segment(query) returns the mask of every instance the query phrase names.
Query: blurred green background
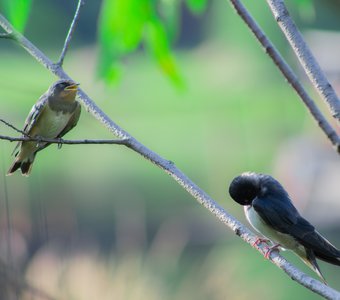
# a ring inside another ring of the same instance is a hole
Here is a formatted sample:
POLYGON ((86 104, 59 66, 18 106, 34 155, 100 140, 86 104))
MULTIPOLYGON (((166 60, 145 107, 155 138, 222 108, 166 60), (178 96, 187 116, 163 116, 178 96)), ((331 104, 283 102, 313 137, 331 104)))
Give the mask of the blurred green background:
MULTIPOLYGON (((298 285, 224 226, 161 170, 123 146, 103 145, 51 146, 37 156, 31 176, 27 178, 17 175, 4 177, 12 159, 13 142, 1 141, 0 220, 0 257, 20 270, 31 284, 60 299, 320 299, 318 296, 298 285), (8 216, 11 224, 10 243, 8 236, 8 216)), ((98 46, 96 32, 100 1, 87 1, 81 13, 81 18, 65 62, 65 69, 111 118, 141 142, 162 156, 172 161, 229 212, 246 224, 242 209, 227 196, 228 185, 233 177, 247 170, 271 174, 284 184, 302 214, 336 245, 340 248, 339 193, 338 157, 303 105, 227 2, 217 0, 208 2, 206 11, 198 16, 181 5, 180 25, 173 46, 173 53, 185 87, 177 87, 141 48, 123 59, 120 79, 114 86, 108 86, 96 76, 98 46)), ((32 105, 56 78, 17 45, 9 40, 0 40, 0 81, 1 117, 21 128, 32 105)), ((58 58, 76 3, 72 1, 55 1, 35 0, 32 6, 25 35, 54 60, 58 58)), ((312 1, 288 2, 299 26, 313 37, 313 30, 340 31, 340 6, 337 1, 312 1)), ((266 4, 248 0, 245 3, 303 80, 307 83, 276 25, 266 4)), ((113 138, 84 108, 78 126, 65 138, 113 138)), ((340 268, 319 262, 329 285, 340 290, 340 268)), ((293 254, 285 252, 284 256, 311 276, 316 276, 293 254)), ((340 74, 339 69, 331 74, 333 84, 337 88, 340 74)), ((17 135, 1 124, 1 134, 17 135)), ((334 49, 325 46, 329 57, 334 49)), ((28 293, 21 299, 32 299, 28 293)), ((7 286, 2 282, 4 296, 7 286)))

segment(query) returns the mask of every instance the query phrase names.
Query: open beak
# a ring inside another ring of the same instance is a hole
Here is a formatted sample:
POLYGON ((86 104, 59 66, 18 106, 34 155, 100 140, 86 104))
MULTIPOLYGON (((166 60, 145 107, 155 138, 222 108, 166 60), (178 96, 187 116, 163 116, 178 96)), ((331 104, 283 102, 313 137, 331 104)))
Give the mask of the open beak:
POLYGON ((66 91, 77 91, 79 84, 80 83, 76 83, 74 84, 73 84, 65 88, 66 91))

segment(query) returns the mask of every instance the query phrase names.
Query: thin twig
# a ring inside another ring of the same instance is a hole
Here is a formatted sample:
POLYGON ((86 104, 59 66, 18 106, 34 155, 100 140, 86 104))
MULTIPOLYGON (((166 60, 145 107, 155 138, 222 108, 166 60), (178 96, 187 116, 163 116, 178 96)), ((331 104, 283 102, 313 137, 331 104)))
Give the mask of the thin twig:
POLYGON ((51 139, 40 137, 29 137, 25 136, 21 137, 14 137, 2 135, 0 135, 0 140, 7 140, 11 142, 30 141, 37 142, 38 144, 41 143, 45 143, 62 145, 64 144, 69 145, 90 144, 108 144, 127 145, 128 143, 128 139, 119 139, 105 140, 107 139, 101 140, 94 140, 90 139, 76 140, 55 139, 51 139))
POLYGON ((65 144, 71 145, 84 144, 112 144, 125 145, 128 143, 128 139, 100 140, 98 139, 94 140, 90 139, 76 140, 67 140, 59 138, 60 139, 51 139, 38 136, 34 137, 29 136, 27 133, 19 129, 10 123, 0 118, 0 122, 4 123, 7 126, 13 129, 18 132, 23 134, 23 136, 19 137, 14 137, 2 135, 0 135, 0 140, 7 140, 12 142, 29 141, 35 141, 39 143, 44 142, 52 144, 56 144, 60 145, 65 144))
POLYGON ((336 93, 321 69, 318 63, 297 27, 291 17, 285 5, 284 0, 266 0, 274 16, 286 38, 290 44, 294 52, 298 58, 308 77, 322 98, 328 105, 333 117, 340 121, 340 101, 336 93))
POLYGON ((7 126, 11 128, 19 133, 23 134, 23 135, 28 137, 28 134, 22 130, 19 129, 10 123, 4 120, 5 119, 0 119, 0 122, 4 123, 7 126))
POLYGON ((239 0, 229 0, 239 15, 247 25, 264 48, 266 52, 276 65, 279 69, 288 82, 298 94, 319 126, 323 131, 335 147, 338 153, 340 153, 340 139, 338 135, 319 109, 312 98, 308 94, 302 85, 293 71, 260 27, 247 10, 239 0))
MULTIPOLYGON (((80 99, 87 110, 111 132, 116 136, 122 139, 128 139, 127 146, 147 159, 159 167, 167 173, 202 205, 207 209, 239 236, 251 246, 258 239, 250 230, 227 212, 171 162, 163 158, 156 153, 146 147, 121 128, 107 116, 85 92, 80 89, 79 93, 80 99)), ((328 299, 340 299, 340 293, 305 274, 291 264, 285 258, 273 251, 270 256, 270 260, 281 269, 285 271, 287 275, 302 285, 311 290, 328 299)), ((71 79, 61 68, 55 68, 52 61, 35 46, 23 36, 19 33, 15 32, 16 39, 21 46, 39 62, 60 78, 71 79)), ((0 26, 7 31, 12 31, 14 27, 0 14, 0 26)), ((265 244, 260 244, 257 249, 263 256, 267 253, 265 244)))
POLYGON ((60 57, 57 63, 57 65, 61 67, 63 64, 63 62, 70 44, 75 28, 79 19, 80 14, 79 13, 81 8, 84 4, 84 0, 78 0, 78 3, 74 17, 71 24, 66 38, 64 44, 60 57))

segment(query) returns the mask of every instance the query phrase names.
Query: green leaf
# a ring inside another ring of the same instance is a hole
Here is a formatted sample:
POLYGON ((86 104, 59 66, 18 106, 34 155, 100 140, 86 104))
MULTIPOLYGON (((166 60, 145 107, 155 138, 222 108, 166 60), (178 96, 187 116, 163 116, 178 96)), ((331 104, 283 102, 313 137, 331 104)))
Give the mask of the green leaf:
MULTIPOLYGON (((106 80, 107 83, 113 83, 118 80, 121 72, 120 62, 124 56, 126 56, 137 49, 143 41, 164 73, 170 77, 176 84, 181 85, 182 80, 177 68, 169 46, 169 38, 164 24, 168 20, 175 23, 174 19, 179 13, 178 10, 179 0, 160 0, 167 1, 171 9, 163 11, 162 22, 159 16, 157 8, 161 9, 159 0, 104 0, 102 4, 98 30, 100 48, 99 52, 98 75, 106 80)), ((174 23, 170 23, 171 28, 174 23)))
POLYGON ((196 14, 200 14, 203 13, 207 6, 208 0, 186 0, 186 2, 189 8, 192 12, 196 14))
POLYGON ((135 50, 141 42, 142 37, 143 27, 150 13, 150 5, 149 0, 104 0, 102 5, 100 18, 99 21, 99 38, 100 44, 99 67, 99 75, 111 82, 118 78, 117 76, 112 76, 117 69, 117 61, 123 56, 135 50))
POLYGON ((146 25, 145 32, 145 44, 148 49, 153 57, 154 57, 164 73, 168 75, 172 81, 180 87, 184 86, 183 85, 183 80, 177 68, 174 57, 172 55, 170 49, 166 32, 164 26, 161 22, 157 17, 153 17, 146 25))
POLYGON ((158 6, 159 12, 163 22, 166 26, 167 31, 169 34, 170 40, 173 41, 177 35, 179 30, 180 23, 181 7, 182 2, 179 0, 160 0, 158 6))
POLYGON ((1 0, 0 3, 2 4, 1 6, 5 12, 9 20, 12 24, 18 31, 23 32, 27 23, 30 10, 32 2, 32 0, 1 0))

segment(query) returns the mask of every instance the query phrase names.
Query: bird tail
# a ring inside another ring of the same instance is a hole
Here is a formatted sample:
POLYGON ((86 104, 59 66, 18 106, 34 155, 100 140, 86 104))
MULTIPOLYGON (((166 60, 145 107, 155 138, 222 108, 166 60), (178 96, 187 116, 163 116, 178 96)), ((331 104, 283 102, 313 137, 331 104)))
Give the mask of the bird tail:
POLYGON ((9 176, 13 174, 14 172, 20 168, 21 170, 22 175, 26 176, 30 176, 29 175, 31 171, 35 156, 36 155, 34 155, 30 157, 25 159, 26 160, 20 160, 19 158, 15 159, 15 160, 12 165, 9 169, 7 173, 7 176, 9 176))
POLYGON ((317 263, 315 255, 313 251, 313 250, 305 248, 306 252, 306 257, 301 257, 304 262, 321 278, 324 284, 328 285, 317 263))

